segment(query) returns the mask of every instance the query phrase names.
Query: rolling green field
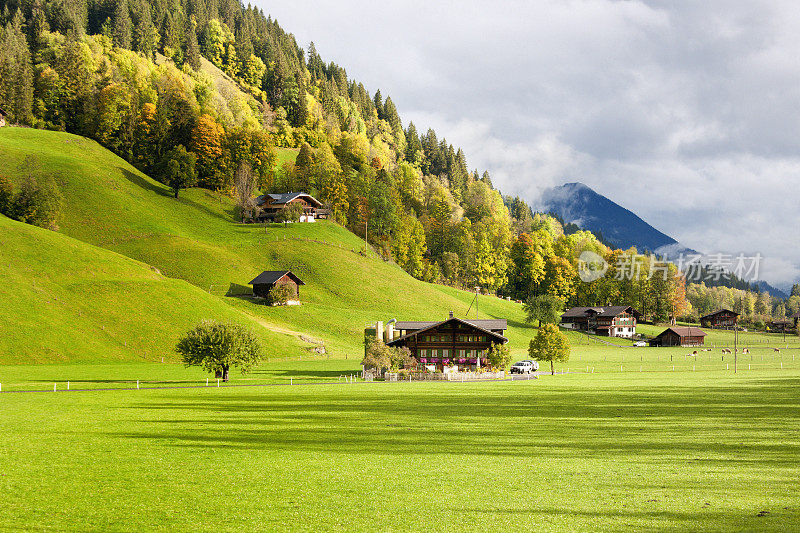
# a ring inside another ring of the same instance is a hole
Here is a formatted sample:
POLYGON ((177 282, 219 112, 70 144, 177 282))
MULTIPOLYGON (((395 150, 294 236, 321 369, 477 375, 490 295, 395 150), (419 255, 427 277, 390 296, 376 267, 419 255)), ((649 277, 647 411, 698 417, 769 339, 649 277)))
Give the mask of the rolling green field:
POLYGON ((388 383, 93 392, 4 394, 2 398, 0 473, 4 512, 0 516, 0 529, 113 530, 187 529, 208 531, 277 530, 528 530, 791 531, 800 526, 800 371, 755 371, 735 376, 724 372, 640 373, 544 376, 539 380, 491 383, 388 383))
MULTIPOLYGON (((244 313, 268 328, 289 330, 323 342, 333 357, 354 357, 361 353, 364 325, 375 320, 445 318, 450 310, 464 317, 474 294, 415 280, 396 265, 372 255, 365 257, 356 252, 363 249, 363 240, 334 223, 250 225, 234 223, 230 197, 200 189, 183 190, 178 200, 173 199, 170 190, 89 139, 63 133, 19 128, 0 129, 0 173, 17 182, 26 174, 54 179, 65 198, 59 233, 130 258, 156 269, 164 277, 186 282, 215 297, 220 305, 230 308, 229 313, 244 313), (231 288, 241 288, 263 270, 291 269, 307 283, 300 291, 304 306, 288 308, 270 308, 246 299, 224 297, 231 288)), ((481 318, 503 317, 509 319, 509 336, 519 355, 535 330, 523 323, 521 305, 485 296, 480 303, 481 318)), ((160 337, 160 350, 150 350, 149 356, 175 358, 171 349, 185 323, 180 320, 160 337)), ((41 361, 37 350, 19 348, 4 361, 21 363, 41 361)), ((67 360, 86 359, 76 342, 66 342, 77 349, 61 354, 67 360)), ((62 284, 72 283, 72 269, 58 269, 62 284)), ((117 359, 141 360, 137 355, 123 351, 108 356, 117 359)), ((33 241, 30 246, 38 251, 46 268, 47 249, 33 241)), ((94 292, 85 292, 86 306, 100 304, 94 292)), ((26 320, 24 315, 12 315, 12 324, 26 320)), ((297 154, 284 150, 279 155, 283 160, 297 154)), ((16 278, 26 282, 24 269, 16 278)), ((285 355, 294 357, 297 350, 288 350, 285 355)), ((3 253, 17 254, 12 247, 3 253)), ((160 315, 169 322, 169 313, 160 315)))
MULTIPOLYGON (((0 173, 16 181, 26 174, 54 179, 66 199, 59 232, 45 231, 0 217, 0 303, 0 436, 0 530, 490 530, 796 530, 800 528, 800 338, 773 334, 741 333, 737 374, 733 373, 734 356, 720 351, 734 342, 729 331, 708 331, 705 351, 683 348, 636 348, 625 339, 600 339, 569 331, 573 355, 555 368, 559 374, 530 380, 475 383, 366 383, 350 378, 360 370, 364 326, 376 320, 445 318, 449 310, 464 317, 474 294, 413 279, 392 263, 358 253, 364 245, 359 238, 333 223, 255 226, 233 223, 231 199, 210 191, 188 190, 176 201, 169 190, 88 139, 55 132, 6 128, 0 130, 0 173), (204 317, 249 324, 265 347, 266 360, 246 376, 233 370, 230 383, 220 386, 203 371, 178 364, 173 347, 180 334, 204 317), (304 280, 301 307, 270 308, 247 297, 227 297, 263 270, 292 269, 304 280), (316 342, 325 343, 326 356, 309 352, 316 342)), ((521 305, 484 295, 478 301, 480 318, 507 318, 513 358, 527 358, 527 343, 537 330, 524 322, 521 305)), ((640 324, 639 331, 654 336, 664 328, 640 324)), ((297 151, 281 150, 279 160, 293 160, 297 151)))

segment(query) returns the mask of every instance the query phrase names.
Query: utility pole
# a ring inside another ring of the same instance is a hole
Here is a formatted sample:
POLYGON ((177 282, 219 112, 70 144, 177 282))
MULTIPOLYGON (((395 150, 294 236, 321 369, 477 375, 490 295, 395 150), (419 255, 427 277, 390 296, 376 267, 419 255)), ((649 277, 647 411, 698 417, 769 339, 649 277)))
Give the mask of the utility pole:
POLYGON ((476 285, 475 307, 476 305, 476 321, 478 318, 478 298, 480 287, 476 285))
POLYGON ((738 364, 737 366, 738 360, 738 325, 734 323, 734 373, 737 373, 738 369, 738 364))

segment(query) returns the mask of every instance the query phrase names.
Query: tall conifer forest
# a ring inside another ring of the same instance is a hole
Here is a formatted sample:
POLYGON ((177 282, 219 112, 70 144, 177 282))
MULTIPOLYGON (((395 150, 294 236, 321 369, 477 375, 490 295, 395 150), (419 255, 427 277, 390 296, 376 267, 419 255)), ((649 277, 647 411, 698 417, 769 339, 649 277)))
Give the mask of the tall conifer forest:
POLYGON ((579 280, 578 256, 587 249, 604 257, 614 268, 623 252, 609 248, 590 232, 567 228, 549 215, 534 213, 522 199, 500 196, 488 172, 469 168, 466 154, 431 129, 422 132, 412 123, 404 124, 391 97, 349 78, 344 67, 324 60, 312 42, 304 49, 278 23, 260 9, 231 0, 0 0, 0 105, 11 124, 64 131, 92 138, 151 176, 176 188, 198 186, 234 195, 234 178, 245 164, 262 192, 307 191, 326 203, 336 221, 363 237, 387 260, 393 260, 415 278, 483 290, 521 300, 544 295, 558 298, 564 306, 629 303, 651 318, 660 319, 691 314, 683 278, 673 265, 664 277, 648 278, 648 259, 634 278, 607 276, 587 284, 579 280), (278 157, 276 148, 297 151, 296 160, 278 157))

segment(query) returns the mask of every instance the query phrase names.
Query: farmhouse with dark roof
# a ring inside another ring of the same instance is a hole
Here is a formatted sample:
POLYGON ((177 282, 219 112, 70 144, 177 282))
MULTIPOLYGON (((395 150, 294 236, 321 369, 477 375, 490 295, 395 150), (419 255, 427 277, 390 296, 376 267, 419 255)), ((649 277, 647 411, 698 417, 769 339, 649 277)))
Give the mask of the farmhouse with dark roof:
POLYGON ((504 335, 507 328, 507 320, 503 319, 480 320, 476 319, 462 319, 454 317, 451 311, 449 318, 443 321, 391 321, 384 327, 382 322, 376 323, 376 335, 392 347, 406 347, 421 364, 431 366, 441 369, 446 366, 457 366, 461 369, 473 370, 487 365, 486 357, 492 344, 505 344, 509 341, 504 335))
POLYGON ((279 212, 289 204, 298 204, 302 206, 303 210, 303 214, 300 218, 300 222, 312 222, 316 219, 328 218, 329 211, 323 208, 323 204, 312 196, 302 192, 290 192, 292 193, 272 194, 266 194, 258 196, 255 201, 256 205, 256 220, 262 221, 275 219, 279 212))
POLYGON ((702 327, 715 328, 733 328, 737 323, 739 314, 727 309, 721 309, 700 317, 700 322, 702 327))
POLYGON ((575 307, 569 309, 562 315, 561 322, 562 327, 581 330, 603 336, 622 337, 631 338, 636 332, 636 324, 641 315, 638 311, 630 306, 622 305, 617 306, 575 307))

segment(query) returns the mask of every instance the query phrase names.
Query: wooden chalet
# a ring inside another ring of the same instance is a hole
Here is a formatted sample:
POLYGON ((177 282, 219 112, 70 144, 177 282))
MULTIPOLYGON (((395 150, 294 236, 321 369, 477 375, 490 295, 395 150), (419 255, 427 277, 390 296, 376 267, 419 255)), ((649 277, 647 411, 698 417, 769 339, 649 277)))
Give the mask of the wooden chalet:
POLYGON ((701 327, 714 328, 733 328, 737 323, 739 314, 727 309, 722 309, 700 317, 701 327))
POLYGON ((770 322, 770 328, 773 332, 777 332, 782 333, 792 329, 794 325, 794 321, 789 319, 777 319, 770 322))
POLYGON ((706 333, 696 327, 677 327, 673 326, 668 328, 660 334, 649 341, 650 347, 682 346, 689 347, 703 345, 706 333))
POLYGON ((290 271, 264 271, 249 283, 253 288, 253 294, 256 296, 267 298, 271 290, 277 286, 288 286, 291 291, 292 297, 290 297, 290 301, 299 301, 299 286, 305 284, 302 280, 290 271))
POLYGON ((387 344, 393 347, 407 347, 420 364, 427 366, 434 366, 439 370, 446 366, 457 366, 461 369, 473 370, 487 365, 486 356, 492 344, 506 344, 509 340, 503 335, 507 329, 507 319, 489 320, 456 319, 451 312, 449 318, 440 322, 396 322, 387 332, 390 339, 387 344), (397 336, 392 333, 392 328, 397 328, 397 336))
POLYGON ((575 307, 567 310, 561 317, 561 323, 562 327, 581 330, 603 336, 622 337, 633 337, 636 332, 636 324, 641 315, 638 311, 630 306, 618 305, 619 306, 575 307))
POLYGON ((298 204, 302 206, 303 210, 303 214, 300 218, 300 222, 312 222, 316 219, 328 218, 329 214, 329 210, 323 208, 323 204, 312 196, 308 194, 300 192, 291 192, 293 193, 273 194, 266 194, 258 196, 255 201, 256 205, 255 216, 254 218, 259 221, 263 221, 274 220, 279 212, 289 204, 298 204))

